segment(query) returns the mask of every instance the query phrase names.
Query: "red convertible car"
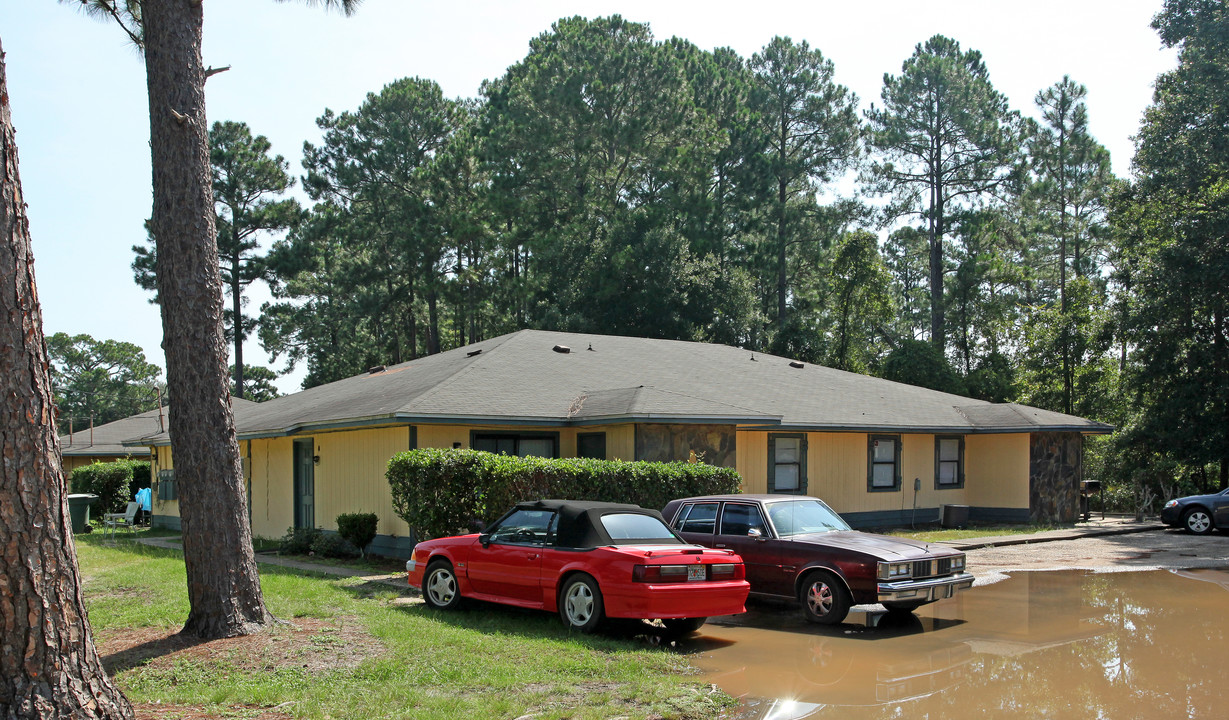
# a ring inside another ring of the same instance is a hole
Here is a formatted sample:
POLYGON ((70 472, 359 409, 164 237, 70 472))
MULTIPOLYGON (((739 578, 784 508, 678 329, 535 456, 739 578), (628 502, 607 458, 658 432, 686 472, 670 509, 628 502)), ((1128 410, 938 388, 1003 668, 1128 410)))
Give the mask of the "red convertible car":
POLYGON ((742 613, 749 589, 741 559, 732 550, 708 549, 685 542, 666 526, 659 512, 634 505, 554 500, 520 503, 482 533, 418 542, 407 567, 410 586, 421 589, 425 603, 431 608, 450 609, 466 598, 558 612, 567 627, 586 633, 594 631, 605 618, 660 619, 669 632, 692 632, 712 616, 742 613))
POLYGON ((743 558, 752 593, 798 601, 808 621, 824 624, 842 623, 852 604, 882 603, 889 611, 911 611, 922 605, 946 598, 972 586, 975 578, 965 571, 965 555, 954 549, 913 540, 855 531, 820 499, 807 496, 738 494, 689 498, 671 501, 662 512, 683 539, 710 547, 734 550, 743 558))

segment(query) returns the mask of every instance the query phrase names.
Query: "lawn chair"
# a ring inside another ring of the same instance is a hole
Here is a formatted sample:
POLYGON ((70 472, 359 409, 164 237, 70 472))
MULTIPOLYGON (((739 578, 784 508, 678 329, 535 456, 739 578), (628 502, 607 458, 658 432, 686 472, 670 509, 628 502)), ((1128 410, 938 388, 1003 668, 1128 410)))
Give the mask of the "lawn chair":
POLYGON ((104 538, 108 529, 110 530, 112 539, 114 539, 116 530, 120 527, 128 527, 131 531, 135 529, 136 517, 140 509, 140 502, 132 501, 127 504, 125 512, 121 513, 105 513, 103 517, 104 533, 104 538))

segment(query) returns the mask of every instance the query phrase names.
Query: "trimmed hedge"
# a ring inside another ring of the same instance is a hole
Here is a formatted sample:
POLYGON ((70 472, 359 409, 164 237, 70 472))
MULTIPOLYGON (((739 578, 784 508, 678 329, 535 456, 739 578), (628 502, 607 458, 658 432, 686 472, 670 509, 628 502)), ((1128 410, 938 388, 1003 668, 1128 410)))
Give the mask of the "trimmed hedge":
POLYGON ((135 497, 135 489, 139 489, 140 478, 144 476, 145 488, 149 486, 150 463, 143 461, 121 460, 107 463, 95 463, 73 469, 68 482, 74 493, 91 493, 100 496, 93 512, 99 516, 103 513, 124 511, 127 503, 135 497))
POLYGON ((360 555, 365 555, 365 549, 374 539, 377 533, 378 517, 375 513, 344 513, 335 517, 339 535, 360 551, 360 555))
POLYGON ((670 500, 681 497, 738 492, 741 477, 732 469, 687 462, 661 463, 613 461, 574 458, 560 459, 507 456, 472 450, 422 449, 399 453, 389 461, 387 475, 392 491, 394 509, 420 540, 475 531, 493 521, 518 502, 546 498, 630 503, 659 510, 670 500))

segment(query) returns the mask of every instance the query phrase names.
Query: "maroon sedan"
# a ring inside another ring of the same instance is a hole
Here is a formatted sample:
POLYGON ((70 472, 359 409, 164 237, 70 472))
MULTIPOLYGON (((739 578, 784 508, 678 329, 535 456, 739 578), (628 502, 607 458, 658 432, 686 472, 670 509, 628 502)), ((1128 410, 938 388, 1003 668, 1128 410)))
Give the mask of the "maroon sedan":
POLYGON ((882 603, 889 611, 911 611, 922 605, 952 596, 958 591, 972 587, 974 578, 965 571, 965 556, 961 552, 928 543, 855 531, 822 501, 810 496, 768 495, 723 495, 672 500, 661 512, 671 527, 689 542, 715 548, 732 550, 742 556, 752 595, 786 598, 800 602, 807 620, 828 625, 842 622, 853 604, 882 603))

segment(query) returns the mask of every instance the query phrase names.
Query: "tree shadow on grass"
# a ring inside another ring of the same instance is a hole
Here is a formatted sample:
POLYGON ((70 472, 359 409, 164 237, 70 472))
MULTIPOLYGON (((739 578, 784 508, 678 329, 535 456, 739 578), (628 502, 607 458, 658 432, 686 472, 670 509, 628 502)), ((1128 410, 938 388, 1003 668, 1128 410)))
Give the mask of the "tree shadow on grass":
POLYGON ((650 647, 668 651, 695 652, 698 645, 708 650, 728 646, 731 642, 713 637, 705 637, 703 628, 696 634, 682 635, 667 630, 663 627, 634 619, 607 619, 595 633, 587 634, 571 631, 563 626, 557 613, 467 599, 459 607, 452 610, 437 610, 420 603, 401 606, 397 610, 413 617, 462 629, 492 634, 509 634, 531 639, 566 640, 579 643, 593 649, 610 650, 625 650, 631 647, 650 647))
POLYGON ((183 554, 181 549, 173 549, 149 545, 139 542, 137 536, 126 536, 122 535, 112 538, 103 538, 97 532, 86 535, 75 535, 75 542, 80 546, 89 546, 99 549, 131 556, 165 558, 182 558, 183 554))
MULTIPOLYGON (((156 675, 175 674, 177 665, 183 663, 195 667, 224 667, 224 674, 258 672, 267 673, 285 670, 315 674, 356 667, 366 660, 384 655, 384 646, 370 634, 361 620, 354 615, 337 615, 323 618, 301 617, 279 621, 259 632, 243 636, 206 640, 181 634, 169 628, 134 628, 110 637, 104 645, 110 652, 102 658, 108 673, 114 674, 138 668, 150 668, 156 675)), ((191 675, 200 681, 200 672, 192 671, 191 675)))
POLYGON ((154 660, 202 645, 211 641, 197 637, 184 635, 176 631, 168 631, 164 628, 145 628, 132 631, 148 638, 115 652, 106 655, 101 658, 104 667, 109 675, 114 676, 119 673, 148 664, 154 660))

